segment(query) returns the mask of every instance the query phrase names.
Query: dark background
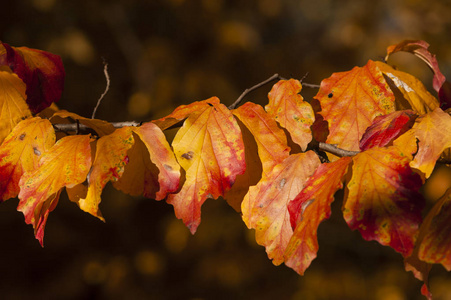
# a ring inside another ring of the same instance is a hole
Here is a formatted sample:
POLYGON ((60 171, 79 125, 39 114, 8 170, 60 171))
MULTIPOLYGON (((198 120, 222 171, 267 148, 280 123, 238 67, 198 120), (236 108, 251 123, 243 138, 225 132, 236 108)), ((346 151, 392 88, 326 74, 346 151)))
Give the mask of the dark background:
MULTIPOLYGON (((286 77, 304 78, 305 82, 318 84, 333 73, 364 65, 368 59, 378 60, 385 56, 386 47, 406 39, 422 39, 430 43, 445 76, 451 77, 451 1, 389 0, 378 1, 290 0, 230 1, 226 0, 106 1, 93 0, 87 1, 28 0, 4 2, 0 13, 0 40, 13 46, 25 46, 52 52, 62 56, 67 75, 64 93, 58 105, 62 108, 89 117, 106 84, 103 72, 103 60, 107 61, 111 87, 96 116, 109 121, 147 121, 167 115, 178 105, 217 96, 228 106, 246 89, 276 73, 286 77)), ((102 195, 101 209, 107 224, 81 211, 63 195, 56 210, 49 215, 43 249, 34 238, 31 226, 25 225, 22 213, 16 212, 17 200, 10 200, 0 205, 0 298, 5 299, 374 299, 423 299, 418 292, 422 284, 403 269, 402 257, 390 249, 362 239, 357 232, 350 231, 340 215, 340 194, 333 207, 332 218, 319 227, 319 254, 303 278, 285 266, 274 267, 267 257, 263 247, 256 245, 252 231, 248 230, 237 213, 221 199, 207 201, 202 208, 202 222, 195 236, 191 236, 180 220, 175 219, 172 207, 164 202, 130 197, 107 186, 102 195)), ((431 75, 426 66, 411 55, 396 54, 391 62, 419 77, 430 88, 431 75)), ((431 287, 437 299, 451 299, 451 276, 438 265, 431 274, 431 287)), ((424 191, 430 206, 451 183, 450 169, 441 168, 424 191)), ((269 86, 248 95, 247 100, 265 104, 269 86)), ((316 90, 305 88, 303 95, 308 101, 316 90)))

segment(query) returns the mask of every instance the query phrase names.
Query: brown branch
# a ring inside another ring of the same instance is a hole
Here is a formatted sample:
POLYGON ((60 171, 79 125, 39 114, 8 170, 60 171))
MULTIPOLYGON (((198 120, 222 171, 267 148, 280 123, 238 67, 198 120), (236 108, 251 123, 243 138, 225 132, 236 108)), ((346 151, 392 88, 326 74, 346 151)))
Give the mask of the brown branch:
POLYGON ((110 86, 110 80, 107 68, 108 66, 108 65, 105 60, 103 60, 104 66, 104 73, 106 80, 107 84, 105 90, 102 94, 98 100, 96 105, 93 111, 92 116, 91 118, 94 119, 95 117, 96 112, 100 104, 100 103, 108 91, 110 86))
POLYGON ((229 110, 235 109, 240 103, 245 96, 251 92, 261 87, 266 84, 275 80, 278 80, 283 79, 277 74, 275 74, 273 75, 267 79, 245 90, 233 104, 228 107, 229 110))
MULTIPOLYGON (((76 123, 73 123, 69 124, 53 124, 55 131, 60 131, 64 132, 75 131, 81 132, 91 130, 91 127, 87 126, 83 124, 76 123)), ((125 122, 116 122, 110 123, 116 128, 120 128, 128 126, 135 127, 139 126, 142 124, 139 122, 131 121, 127 121, 125 122)))
POLYGON ((334 145, 321 142, 319 142, 319 144, 318 148, 323 151, 325 151, 340 157, 350 156, 354 156, 361 152, 359 151, 352 151, 341 149, 334 145))

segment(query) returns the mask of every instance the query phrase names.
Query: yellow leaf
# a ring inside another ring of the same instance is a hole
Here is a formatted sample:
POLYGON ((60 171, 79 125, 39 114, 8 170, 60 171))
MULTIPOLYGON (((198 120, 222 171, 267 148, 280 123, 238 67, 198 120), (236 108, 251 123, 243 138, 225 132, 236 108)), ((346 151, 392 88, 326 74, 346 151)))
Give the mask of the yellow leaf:
POLYGON ((3 142, 0 148, 0 194, 3 201, 17 196, 19 192, 19 181, 23 173, 34 171, 38 166, 40 157, 49 150, 55 144, 55 134, 51 123, 47 120, 36 117, 27 119, 20 122, 6 138, 3 142))
POLYGON ((43 231, 48 214, 57 203, 60 192, 63 187, 71 187, 84 182, 91 166, 91 150, 90 146, 91 138, 87 135, 79 135, 77 136, 68 136, 57 141, 53 147, 43 154, 39 162, 38 168, 33 171, 25 173, 22 177, 19 183, 20 189, 18 210, 24 212, 26 224, 33 224, 36 237, 42 245, 43 241, 43 231))
POLYGON ((6 66, 0 66, 0 143, 4 139, 19 122, 27 117, 31 116, 31 113, 26 102, 26 87, 23 81, 6 66))
POLYGON ((77 201, 79 206, 83 211, 87 212, 103 221, 105 221, 101 214, 98 206, 101 201, 100 195, 105 185, 110 181, 117 181, 121 176, 128 161, 127 152, 132 146, 134 142, 131 127, 124 127, 118 129, 110 135, 105 135, 98 140, 96 146, 96 153, 88 179, 88 189, 86 198, 81 198, 77 201))

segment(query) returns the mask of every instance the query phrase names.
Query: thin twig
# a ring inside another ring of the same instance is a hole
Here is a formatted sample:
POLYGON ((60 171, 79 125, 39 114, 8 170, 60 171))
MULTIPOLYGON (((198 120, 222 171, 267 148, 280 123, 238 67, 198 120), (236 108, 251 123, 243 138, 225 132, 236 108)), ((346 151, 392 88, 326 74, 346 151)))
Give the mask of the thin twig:
POLYGON ((110 80, 107 67, 108 67, 108 63, 104 60, 103 59, 104 69, 104 73, 106 80, 107 84, 105 90, 102 94, 98 100, 96 105, 93 111, 92 116, 91 118, 94 119, 95 117, 96 112, 102 100, 108 91, 110 86, 110 80))
POLYGON ((319 142, 319 149, 323 151, 325 151, 340 157, 350 156, 354 156, 361 152, 359 151, 352 151, 346 150, 339 148, 336 146, 331 144, 327 144, 322 142, 319 142))
POLYGON ((302 86, 304 87, 313 88, 320 88, 320 85, 315 84, 311 84, 302 82, 302 86))
POLYGON ((273 75, 267 79, 245 90, 233 104, 228 107, 229 110, 234 109, 238 106, 244 97, 249 93, 261 87, 266 84, 275 80, 281 79, 281 77, 277 74, 275 74, 273 75))
MULTIPOLYGON (((91 129, 90 127, 80 123, 72 123, 70 124, 53 124, 55 131, 64 131, 62 132, 76 131, 80 132, 87 131, 91 129)), ((128 126, 131 127, 136 127, 141 125, 141 123, 140 122, 130 121, 127 121, 123 122, 112 122, 111 124, 116 128, 120 128, 128 126)))

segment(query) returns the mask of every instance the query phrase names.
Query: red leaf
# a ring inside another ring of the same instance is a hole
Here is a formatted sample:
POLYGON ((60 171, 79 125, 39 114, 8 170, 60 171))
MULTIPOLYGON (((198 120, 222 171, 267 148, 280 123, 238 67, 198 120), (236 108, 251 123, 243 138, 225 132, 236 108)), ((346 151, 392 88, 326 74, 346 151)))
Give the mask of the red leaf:
POLYGON ((417 116, 412 110, 405 110, 403 111, 398 111, 385 115, 376 117, 371 126, 367 128, 360 142, 360 149, 363 151, 375 147, 381 147, 390 146, 395 139, 407 131, 412 127, 417 116))
POLYGON ((30 109, 33 113, 37 113, 60 99, 63 90, 65 73, 61 58, 59 56, 43 51, 35 49, 31 49, 26 47, 12 47, 5 43, 0 44, 0 65, 6 65, 10 67, 12 71, 20 77, 26 85, 27 103, 30 109))
POLYGON ((344 157, 334 162, 320 165, 315 172, 307 181, 303 189, 299 195, 288 204, 291 224, 294 231, 284 254, 285 264, 293 269, 298 273, 302 275, 316 256, 318 249, 317 232, 319 224, 324 220, 329 218, 331 213, 330 206, 334 199, 335 192, 343 187, 343 178, 347 171, 348 166, 351 161, 351 157, 344 157))
POLYGON ((412 252, 419 224, 421 220, 421 211, 424 206, 424 199, 418 191, 422 184, 420 176, 412 171, 409 165, 412 156, 404 156, 399 148, 393 146, 388 148, 374 148, 357 154, 353 159, 352 177, 347 185, 343 210, 344 218, 352 230, 358 229, 365 240, 375 240, 384 245, 389 246, 407 257, 412 252))

